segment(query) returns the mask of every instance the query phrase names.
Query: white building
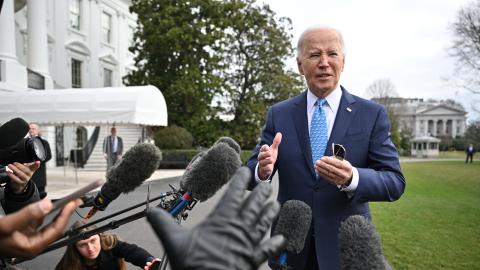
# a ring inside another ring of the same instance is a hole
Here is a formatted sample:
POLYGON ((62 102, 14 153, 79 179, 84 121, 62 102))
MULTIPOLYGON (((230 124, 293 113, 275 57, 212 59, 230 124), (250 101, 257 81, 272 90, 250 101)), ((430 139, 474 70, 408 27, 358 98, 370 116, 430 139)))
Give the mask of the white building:
POLYGON ((426 101, 416 98, 390 98, 374 99, 374 100, 385 105, 392 110, 399 118, 399 129, 409 131, 411 135, 411 152, 412 156, 423 157, 431 157, 438 156, 439 152, 439 145, 441 141, 439 138, 444 137, 450 137, 463 136, 466 130, 466 125, 467 113, 462 106, 453 102, 439 101, 426 101))
POLYGON ((372 99, 383 104, 388 103, 387 107, 392 108, 395 113, 399 116, 401 130, 410 130, 413 137, 418 137, 431 136, 435 137, 448 136, 454 138, 457 136, 463 136, 466 130, 466 126, 467 112, 460 105, 449 102, 441 101, 427 101, 417 98, 389 98, 385 99, 372 99))
MULTIPOLYGON (((5 0, 0 16, 0 93, 13 93, 35 89, 92 88, 115 87, 123 87, 122 78, 134 68, 133 54, 127 50, 133 43, 133 35, 136 25, 137 16, 128 11, 132 1, 124 0, 5 0)), ((116 124, 119 136, 123 138, 127 149, 138 141, 145 129, 137 125, 124 125, 113 123, 100 126, 100 133, 95 132, 95 127, 80 123, 76 125, 61 125, 42 127, 43 135, 51 144, 54 163, 49 161, 49 165, 61 165, 69 155, 70 149, 78 147, 84 147, 93 133, 100 138, 93 151, 87 167, 93 169, 102 169, 106 166, 101 153, 102 138, 109 133, 109 127, 116 124)))

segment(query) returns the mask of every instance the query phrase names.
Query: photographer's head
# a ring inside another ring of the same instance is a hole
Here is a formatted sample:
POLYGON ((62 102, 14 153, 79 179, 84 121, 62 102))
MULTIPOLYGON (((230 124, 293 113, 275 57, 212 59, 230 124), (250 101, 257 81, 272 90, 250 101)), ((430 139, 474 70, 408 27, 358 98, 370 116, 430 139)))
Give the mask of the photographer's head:
MULTIPOLYGON (((102 250, 110 250, 115 247, 119 239, 117 235, 105 233, 98 233, 86 239, 78 241, 67 246, 65 253, 58 264, 55 269, 60 270, 66 269, 73 270, 80 270, 85 269, 85 266, 91 266, 96 264, 96 261, 102 250)), ((126 264, 123 258, 118 258, 117 263, 120 269, 126 269, 126 264)), ((77 221, 70 227, 74 230, 86 224, 84 221, 77 221)), ((94 225, 89 227, 83 228, 78 232, 85 232, 90 231, 96 228, 94 225)))

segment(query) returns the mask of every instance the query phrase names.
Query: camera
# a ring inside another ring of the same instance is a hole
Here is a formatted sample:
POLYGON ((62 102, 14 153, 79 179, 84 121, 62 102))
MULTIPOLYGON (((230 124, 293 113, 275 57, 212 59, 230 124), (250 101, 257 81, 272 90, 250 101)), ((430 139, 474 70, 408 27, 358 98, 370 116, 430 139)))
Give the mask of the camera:
POLYGON ((10 164, 14 162, 25 163, 36 161, 44 161, 46 157, 45 148, 41 139, 36 137, 24 137, 28 130, 28 124, 22 118, 16 118, 0 126, 0 138, 1 142, 0 153, 0 183, 4 183, 8 182, 10 178, 8 177, 6 165, 10 164))

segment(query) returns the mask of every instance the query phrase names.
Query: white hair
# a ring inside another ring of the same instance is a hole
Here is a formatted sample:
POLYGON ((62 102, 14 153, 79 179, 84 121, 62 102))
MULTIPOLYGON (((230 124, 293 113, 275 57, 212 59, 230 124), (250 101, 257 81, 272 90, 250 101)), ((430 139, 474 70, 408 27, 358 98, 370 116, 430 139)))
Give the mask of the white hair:
POLYGON ((314 30, 324 29, 327 30, 332 30, 336 32, 338 36, 339 41, 342 51, 343 55, 345 55, 345 46, 343 37, 340 31, 337 29, 333 27, 326 25, 316 25, 309 27, 303 31, 298 40, 297 45, 297 58, 299 58, 301 53, 302 53, 303 45, 306 34, 314 30))

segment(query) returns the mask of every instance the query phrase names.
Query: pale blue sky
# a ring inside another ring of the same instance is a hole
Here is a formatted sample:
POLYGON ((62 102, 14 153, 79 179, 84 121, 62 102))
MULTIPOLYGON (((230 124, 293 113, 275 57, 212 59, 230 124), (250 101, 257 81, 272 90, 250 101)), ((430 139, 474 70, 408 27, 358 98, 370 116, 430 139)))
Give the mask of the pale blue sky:
MULTIPOLYGON (((455 64, 453 59, 448 55, 447 50, 451 43, 453 37, 448 26, 454 21, 459 8, 472 1, 468 0, 335 0, 328 1, 302 0, 291 1, 285 0, 263 0, 280 16, 286 16, 292 20, 294 45, 303 30, 313 25, 324 24, 332 26, 340 30, 344 37, 346 45, 346 65, 340 82, 351 92, 364 97, 365 88, 376 79, 383 78, 390 78, 395 85, 401 97, 410 97, 444 99, 450 98, 462 103, 469 113, 469 119, 478 119, 480 115, 473 113, 471 109, 473 102, 480 103, 480 96, 475 96, 469 92, 455 87, 444 78, 450 78, 455 64)), ((295 58, 288 60, 288 65, 296 69, 295 58)))

